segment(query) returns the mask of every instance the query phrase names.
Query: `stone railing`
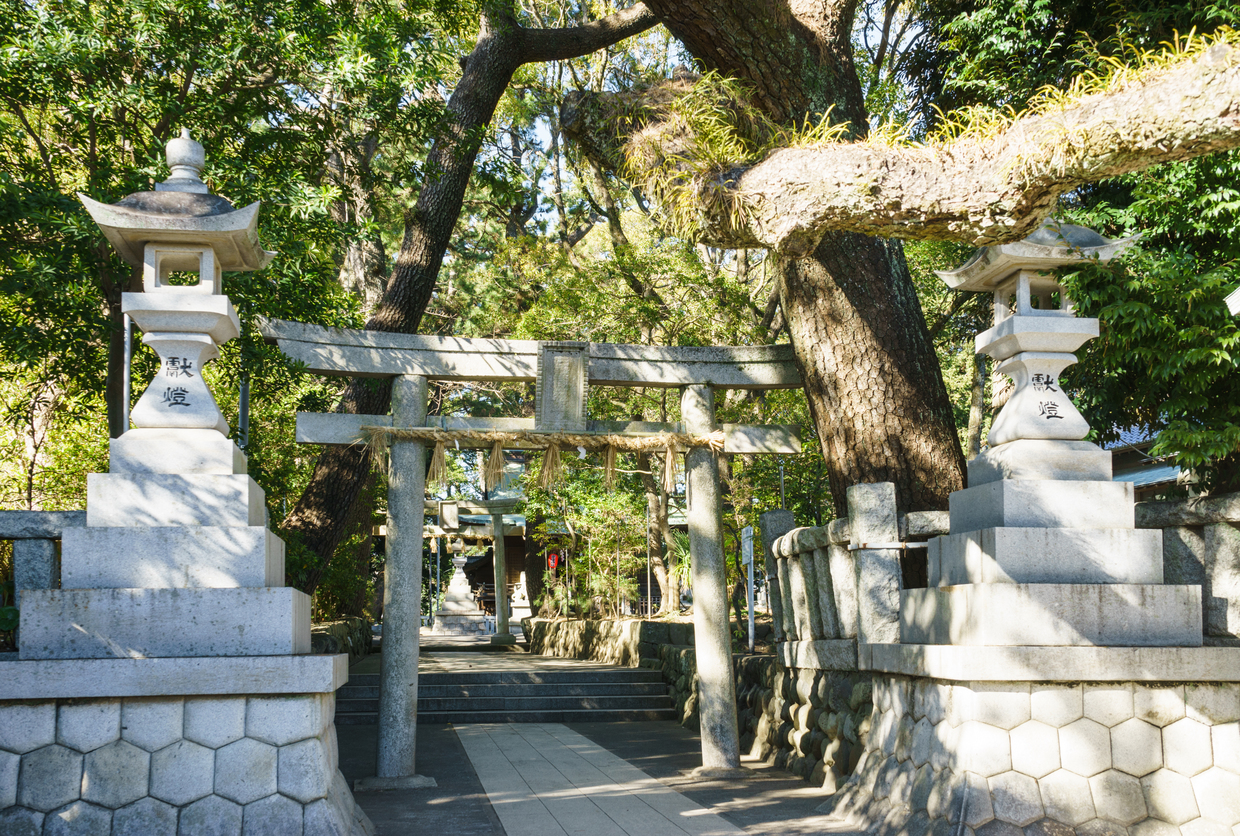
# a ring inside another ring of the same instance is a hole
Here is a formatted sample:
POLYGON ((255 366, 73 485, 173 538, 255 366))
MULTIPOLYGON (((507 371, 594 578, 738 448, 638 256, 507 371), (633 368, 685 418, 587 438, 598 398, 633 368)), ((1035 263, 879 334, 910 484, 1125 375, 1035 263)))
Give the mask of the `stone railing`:
POLYGON ((1164 584, 1199 584, 1202 588, 1205 641, 1206 645, 1240 645, 1240 494, 1226 494, 1215 497, 1138 503, 1135 507, 1136 527, 1163 530, 1164 584))
MULTIPOLYGON (((856 643, 898 643, 900 591, 909 585, 925 585, 925 542, 949 531, 947 512, 914 512, 903 516, 896 512, 894 488, 889 484, 857 485, 849 489, 850 515, 820 527, 764 532, 770 545, 767 558, 772 597, 780 600, 772 609, 777 618, 776 637, 782 662, 791 669, 847 670, 857 668, 856 643)), ((778 523, 778 517, 764 514, 764 524, 778 523)))

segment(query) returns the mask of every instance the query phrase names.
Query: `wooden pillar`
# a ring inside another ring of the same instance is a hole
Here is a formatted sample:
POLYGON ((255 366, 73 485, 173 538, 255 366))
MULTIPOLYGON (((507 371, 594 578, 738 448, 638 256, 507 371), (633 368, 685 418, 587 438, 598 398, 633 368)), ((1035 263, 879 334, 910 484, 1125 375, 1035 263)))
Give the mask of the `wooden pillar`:
POLYGON ((495 579, 495 591, 497 631, 490 639, 492 644, 505 645, 512 645, 517 642, 510 630, 509 621, 509 605, 507 593, 507 575, 503 517, 501 513, 491 515, 493 535, 493 556, 495 579))
MULTIPOLYGON (((692 566, 695 645, 699 683, 699 708, 702 748, 702 770, 707 771, 739 769, 739 740, 735 688, 732 664, 725 562, 722 540, 722 508, 718 462, 714 451, 707 447, 692 447, 686 455, 686 484, 690 499, 687 516, 692 566)), ((687 433, 704 434, 716 430, 713 390, 708 385, 689 385, 682 392, 682 417, 687 433)))
MULTIPOLYGON (((425 445, 419 442, 393 439, 390 446, 385 573, 383 639, 381 658, 377 775, 381 786, 415 786, 428 780, 415 775, 417 691, 417 675, 421 618, 422 554, 425 490, 425 445)), ((402 375, 394 379, 392 394, 393 426, 414 427, 424 426, 427 410, 427 380, 424 376, 402 375)))

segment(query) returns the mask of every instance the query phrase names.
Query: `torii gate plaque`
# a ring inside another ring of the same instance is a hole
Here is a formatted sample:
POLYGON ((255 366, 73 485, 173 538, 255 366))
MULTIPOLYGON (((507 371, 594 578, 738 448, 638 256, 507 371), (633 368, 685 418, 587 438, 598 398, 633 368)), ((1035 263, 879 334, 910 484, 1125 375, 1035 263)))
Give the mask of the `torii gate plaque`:
MULTIPOLYGON (((351 445, 363 440, 363 427, 391 427, 384 647, 381 664, 378 771, 380 781, 418 780, 414 768, 425 461, 426 431, 502 431, 516 434, 505 447, 546 447, 539 434, 567 433, 645 439, 675 433, 705 436, 723 431, 722 452, 747 454, 800 453, 800 442, 792 426, 720 425, 715 420, 714 389, 799 389, 801 381, 791 346, 723 347, 673 347, 441 337, 339 329, 274 320, 261 323, 262 334, 309 370, 332 376, 393 378, 392 416, 308 413, 297 415, 297 440, 302 443, 351 445), (426 418, 428 380, 491 381, 536 381, 536 419, 426 418), (590 421, 585 414, 585 398, 588 385, 681 388, 682 424, 590 421)), ((696 646, 704 770, 739 768, 739 740, 732 667, 717 455, 709 446, 691 446, 685 454, 696 646)), ((462 447, 490 447, 492 442, 461 437, 462 447)))

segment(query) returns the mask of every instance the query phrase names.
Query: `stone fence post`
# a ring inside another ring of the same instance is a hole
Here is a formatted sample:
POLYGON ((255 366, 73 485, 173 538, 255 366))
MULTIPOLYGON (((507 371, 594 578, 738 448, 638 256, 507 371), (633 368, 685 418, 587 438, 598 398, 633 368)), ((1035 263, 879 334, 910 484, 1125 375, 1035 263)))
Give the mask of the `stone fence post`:
POLYGON ((19 608, 22 590, 53 589, 59 585, 59 572, 57 564, 55 541, 61 540, 63 529, 86 526, 86 511, 47 512, 39 511, 0 511, 0 540, 12 540, 14 551, 14 571, 15 603, 19 608))
POLYGON ((827 559, 832 580, 840 626, 840 638, 853 639, 857 637, 858 610, 857 579, 852 556, 848 549, 849 541, 848 519, 836 519, 827 526, 827 559))
POLYGON ((776 549, 773 544, 796 526, 791 512, 781 508, 763 513, 759 518, 767 582, 767 590, 776 642, 787 641, 789 637, 784 625, 785 611, 781 577, 778 566, 776 549))
POLYGON ((869 545, 888 545, 899 542, 899 530, 894 483, 855 484, 847 488, 849 530, 855 564, 858 599, 857 641, 866 644, 899 643, 899 617, 900 593, 903 587, 898 549, 866 547, 869 545))

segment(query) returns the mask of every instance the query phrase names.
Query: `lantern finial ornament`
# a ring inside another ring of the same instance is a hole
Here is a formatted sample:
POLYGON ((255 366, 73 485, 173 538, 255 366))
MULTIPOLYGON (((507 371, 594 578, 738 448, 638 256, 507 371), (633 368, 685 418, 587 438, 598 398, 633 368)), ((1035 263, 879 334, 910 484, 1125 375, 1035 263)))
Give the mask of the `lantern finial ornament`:
POLYGON ((155 185, 156 191, 167 191, 204 194, 208 193, 208 186, 200 179, 205 166, 205 151, 202 145, 192 139, 188 128, 183 128, 179 137, 169 140, 165 150, 167 163, 170 169, 170 179, 155 185))

